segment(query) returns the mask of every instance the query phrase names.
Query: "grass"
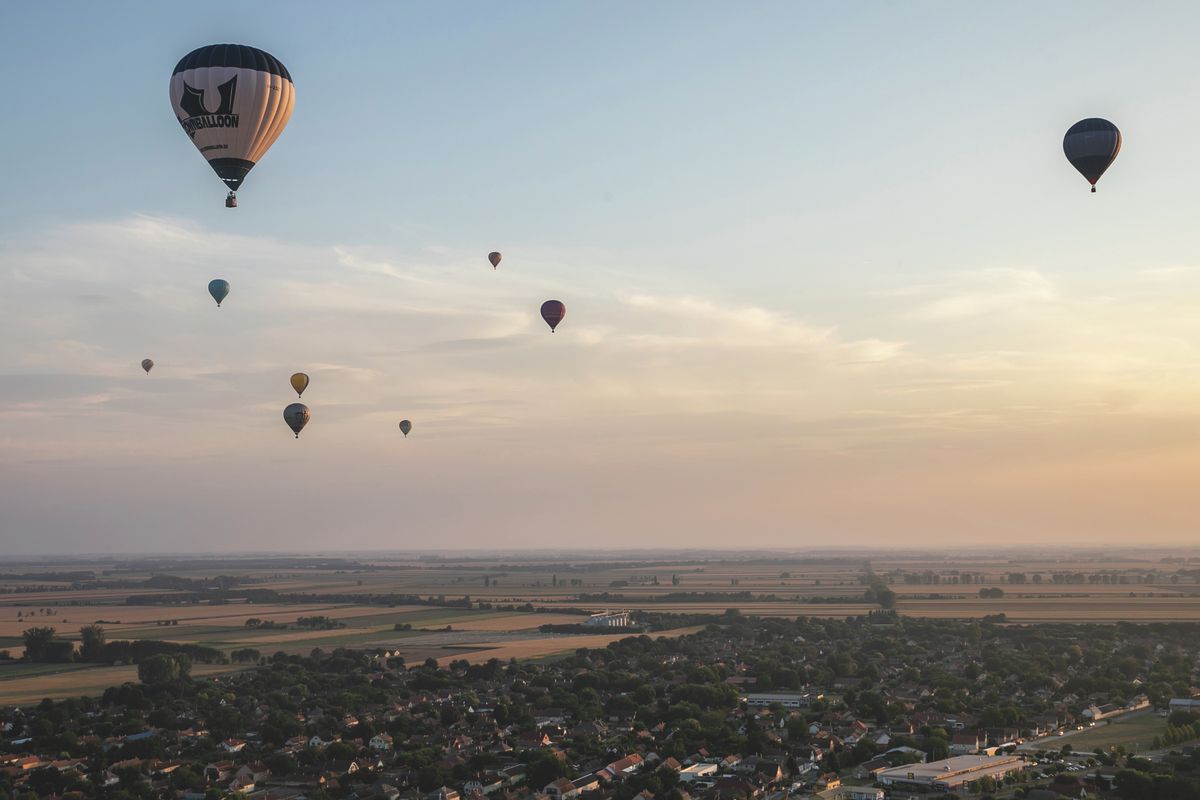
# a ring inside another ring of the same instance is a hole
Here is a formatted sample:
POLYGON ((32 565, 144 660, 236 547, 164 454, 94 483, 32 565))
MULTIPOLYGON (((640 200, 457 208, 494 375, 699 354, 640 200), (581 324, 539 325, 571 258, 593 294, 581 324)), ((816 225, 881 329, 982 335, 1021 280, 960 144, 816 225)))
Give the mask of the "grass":
POLYGON ((1130 752, 1150 751, 1154 737, 1166 734, 1166 720, 1155 713, 1151 713, 1135 714, 1119 717, 1106 725, 1101 725, 1074 735, 1061 737, 1059 746, 1069 743, 1075 752, 1091 752, 1096 749, 1107 750, 1116 746, 1123 746, 1130 752))
MULTIPOLYGON (((137 667, 133 665, 122 666, 72 665, 29 665, 34 666, 56 666, 60 669, 57 673, 28 676, 22 680, 0 681, 0 705, 33 704, 47 698, 58 700, 65 698, 100 694, 109 687, 137 680, 137 667)), ((204 677, 241 671, 247 668, 242 665, 213 665, 202 664, 193 666, 192 677, 204 677)))
POLYGON ((91 664, 66 663, 58 664, 14 662, 15 663, 0 665, 0 681, 16 680, 78 671, 91 668, 91 664))

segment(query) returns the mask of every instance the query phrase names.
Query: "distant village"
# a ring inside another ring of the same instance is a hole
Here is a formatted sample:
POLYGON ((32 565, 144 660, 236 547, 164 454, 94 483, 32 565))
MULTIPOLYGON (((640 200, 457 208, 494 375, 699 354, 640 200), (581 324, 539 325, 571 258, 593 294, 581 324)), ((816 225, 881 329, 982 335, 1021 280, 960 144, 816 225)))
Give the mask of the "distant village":
MULTIPOLYGON (((179 659, 175 669, 144 670, 143 681, 110 688, 103 695, 0 710, 0 798, 257 798, 265 800, 368 798, 419 800, 777 800, 789 797, 868 799, 917 796, 1190 798, 1200 791, 1200 626, 1191 624, 1011 626, 992 622, 913 620, 882 612, 845 620, 747 619, 732 610, 688 637, 639 636, 543 662, 409 663, 385 650, 263 656, 257 668, 211 680, 188 678, 186 656, 156 655, 154 659, 179 659), (1075 733, 1131 713, 1161 716, 1164 739, 1154 754, 1115 749, 1075 752, 1069 743, 1075 733)), ((594 625, 628 626, 618 617, 594 625)))

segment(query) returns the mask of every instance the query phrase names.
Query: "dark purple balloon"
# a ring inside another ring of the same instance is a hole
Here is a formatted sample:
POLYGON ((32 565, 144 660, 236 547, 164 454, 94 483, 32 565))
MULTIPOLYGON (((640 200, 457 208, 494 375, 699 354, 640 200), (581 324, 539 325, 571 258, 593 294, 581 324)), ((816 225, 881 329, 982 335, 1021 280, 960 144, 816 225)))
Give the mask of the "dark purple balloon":
POLYGON ((548 300, 541 305, 541 314, 546 323, 550 326, 552 333, 565 316, 566 310, 565 306, 561 301, 555 300, 548 300))

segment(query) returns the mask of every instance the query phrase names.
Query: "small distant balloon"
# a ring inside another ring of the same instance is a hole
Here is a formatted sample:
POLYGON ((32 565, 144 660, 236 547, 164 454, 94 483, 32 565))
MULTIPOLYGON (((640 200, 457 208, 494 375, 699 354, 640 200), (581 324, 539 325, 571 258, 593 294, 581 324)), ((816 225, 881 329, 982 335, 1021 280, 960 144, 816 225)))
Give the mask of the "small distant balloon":
POLYGON ((1096 183, 1115 160, 1121 148, 1122 140, 1120 132, 1114 124, 1102 118, 1089 118, 1080 121, 1071 126, 1064 137, 1063 144, 1064 153, 1069 161, 1090 183, 1092 192, 1096 191, 1096 183))
POLYGON ((308 407, 301 403, 293 403, 286 407, 283 413, 284 420, 298 439, 299 435, 310 419, 311 413, 308 407))
POLYGON ((141 361, 141 365, 145 372, 148 374, 154 366, 154 363, 151 359, 147 358, 141 361))
POLYGON ((208 290, 210 294, 216 302, 219 308, 222 301, 228 296, 230 289, 230 285, 227 280, 219 279, 214 279, 208 283, 208 290))
POLYGON ((561 301, 555 300, 548 300, 541 305, 541 315, 550 328, 553 333, 565 316, 566 310, 565 306, 561 301))
POLYGON ((303 391, 305 391, 309 383, 309 377, 307 374, 298 372, 292 375, 290 379, 291 386, 297 393, 298 397, 302 396, 303 391))
POLYGON ((488 254, 488 258, 490 262, 494 269, 498 266, 502 259, 501 252, 494 251, 488 254))
POLYGON ((407 419, 400 421, 399 428, 406 438, 412 427, 412 423, 407 419))

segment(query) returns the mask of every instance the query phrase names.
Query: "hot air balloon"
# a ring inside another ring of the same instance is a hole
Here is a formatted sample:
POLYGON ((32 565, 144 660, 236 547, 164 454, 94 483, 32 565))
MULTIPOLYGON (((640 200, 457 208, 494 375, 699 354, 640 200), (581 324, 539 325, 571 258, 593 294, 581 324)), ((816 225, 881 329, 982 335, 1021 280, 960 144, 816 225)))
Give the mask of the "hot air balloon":
POLYGON ((299 434, 306 425, 311 417, 311 413, 308 407, 301 403, 294 403, 287 406, 283 413, 284 420, 294 433, 298 440, 299 434))
POLYGON ((154 363, 151 359, 147 358, 142 360, 141 365, 145 372, 148 374, 154 366, 154 363))
POLYGON ((1063 140, 1063 148, 1068 161, 1090 182, 1092 192, 1096 191, 1095 184, 1114 161, 1118 154, 1122 143, 1122 138, 1120 132, 1115 125, 1107 120, 1099 118, 1089 118, 1078 122, 1070 127, 1063 140))
POLYGON ((565 305, 561 301, 555 300, 548 300, 541 305, 541 314, 546 323, 550 326, 552 332, 554 332, 557 325, 560 324, 565 315, 566 311, 565 305))
POLYGON ((284 65, 268 53, 246 45, 218 44, 199 48, 184 56, 175 67, 170 83, 170 100, 176 116, 184 131, 230 191, 226 200, 227 207, 237 207, 236 192, 249 172, 281 134, 294 108, 295 92, 291 76, 284 65))
POLYGON ((496 268, 502 259, 501 252, 494 251, 488 254, 488 258, 490 262, 494 269, 496 268))
POLYGON ((297 393, 300 398, 303 392, 307 387, 309 383, 309 378, 307 374, 298 372, 292 375, 290 379, 291 386, 297 393))
POLYGON ((412 428, 412 423, 406 419, 399 422, 399 428, 405 437, 405 439, 412 428))
POLYGON ((221 303, 229 293, 230 285, 227 280, 219 279, 214 279, 208 283, 208 290, 210 294, 216 302, 219 308, 221 303))

